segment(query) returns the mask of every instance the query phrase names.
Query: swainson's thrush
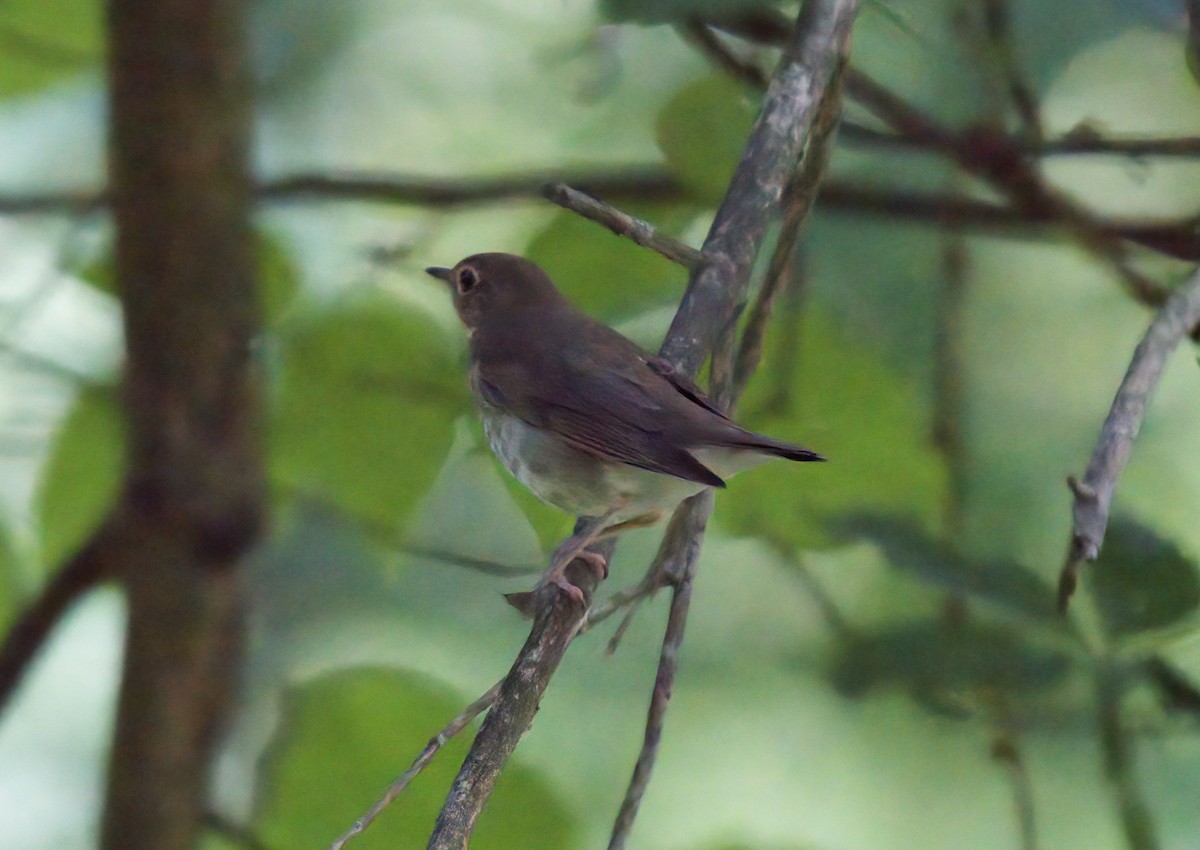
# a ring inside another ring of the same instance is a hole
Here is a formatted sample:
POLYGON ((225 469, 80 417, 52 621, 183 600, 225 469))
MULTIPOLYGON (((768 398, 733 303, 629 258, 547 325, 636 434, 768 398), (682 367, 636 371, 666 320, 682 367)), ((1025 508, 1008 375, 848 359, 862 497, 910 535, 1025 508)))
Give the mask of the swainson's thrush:
POLYGON ((566 565, 579 556, 601 575, 607 570, 603 557, 584 548, 595 539, 628 528, 649 525, 705 487, 725 487, 724 478, 776 456, 796 461, 822 461, 817 453, 750 432, 728 419, 689 378, 673 371, 669 363, 648 354, 618 332, 574 308, 536 264, 512 254, 486 253, 463 258, 454 268, 431 267, 425 271, 449 284, 457 313, 469 331, 470 385, 480 408, 488 443, 507 470, 545 502, 589 520, 557 549, 541 584, 552 583, 581 603, 584 594, 563 575, 566 565))

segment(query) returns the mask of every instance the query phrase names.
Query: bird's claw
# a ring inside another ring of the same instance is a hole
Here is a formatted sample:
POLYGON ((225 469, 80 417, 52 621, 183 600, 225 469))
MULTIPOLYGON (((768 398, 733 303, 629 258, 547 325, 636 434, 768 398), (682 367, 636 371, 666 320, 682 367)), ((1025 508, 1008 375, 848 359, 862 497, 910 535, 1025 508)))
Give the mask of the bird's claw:
POLYGON ((602 554, 585 549, 578 552, 568 561, 554 564, 544 575, 538 586, 550 584, 555 586, 568 596, 571 600, 582 606, 586 605, 586 597, 582 589, 567 578, 565 571, 568 565, 576 559, 583 561, 601 581, 608 576, 608 565, 607 560, 602 554))

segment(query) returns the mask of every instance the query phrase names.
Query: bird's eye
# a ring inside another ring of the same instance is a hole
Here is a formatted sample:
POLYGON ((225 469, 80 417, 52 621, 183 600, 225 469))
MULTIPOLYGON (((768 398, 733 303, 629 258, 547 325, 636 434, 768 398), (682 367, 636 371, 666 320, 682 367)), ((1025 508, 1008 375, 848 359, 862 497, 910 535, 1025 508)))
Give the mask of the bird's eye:
POLYGON ((458 279, 458 286, 460 293, 465 293, 472 289, 478 282, 478 277, 475 271, 470 268, 464 268, 459 272, 458 279))

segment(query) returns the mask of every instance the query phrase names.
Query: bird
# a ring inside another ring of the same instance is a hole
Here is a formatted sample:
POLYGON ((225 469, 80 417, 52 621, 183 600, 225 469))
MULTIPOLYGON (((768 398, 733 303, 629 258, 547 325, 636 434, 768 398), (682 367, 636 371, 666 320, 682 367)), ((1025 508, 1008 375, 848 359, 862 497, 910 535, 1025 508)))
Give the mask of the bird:
POLYGON ((817 452, 749 431, 732 421, 692 380, 661 358, 648 354, 625 336, 575 307, 538 265, 518 255, 494 252, 469 255, 452 267, 429 267, 424 271, 445 283, 468 336, 469 380, 489 446, 507 471, 544 502, 583 519, 573 534, 557 547, 537 587, 552 584, 581 605, 585 602, 583 591, 566 577, 565 568, 579 557, 602 578, 608 574, 605 557, 585 548, 595 540, 633 528, 653 525, 683 501, 707 488, 723 488, 729 476, 774 458, 805 462, 825 460, 817 452))

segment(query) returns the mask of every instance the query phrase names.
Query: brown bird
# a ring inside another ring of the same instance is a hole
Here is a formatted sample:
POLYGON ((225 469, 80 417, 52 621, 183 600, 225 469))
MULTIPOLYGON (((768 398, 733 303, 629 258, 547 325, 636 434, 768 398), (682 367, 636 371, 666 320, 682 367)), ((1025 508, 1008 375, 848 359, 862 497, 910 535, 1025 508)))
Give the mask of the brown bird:
POLYGON ((564 568, 578 556, 604 577, 608 569, 604 558, 584 547, 602 536, 655 523, 682 501, 708 487, 725 487, 725 478, 777 456, 796 461, 823 461, 818 453, 747 431, 726 417, 691 380, 612 329, 574 308, 536 264, 512 254, 484 253, 464 258, 453 268, 430 267, 425 271, 449 284, 457 312, 469 333, 470 381, 490 447, 511 474, 545 502, 589 520, 557 548, 540 584, 552 583, 581 603, 583 592, 565 577, 564 568))

